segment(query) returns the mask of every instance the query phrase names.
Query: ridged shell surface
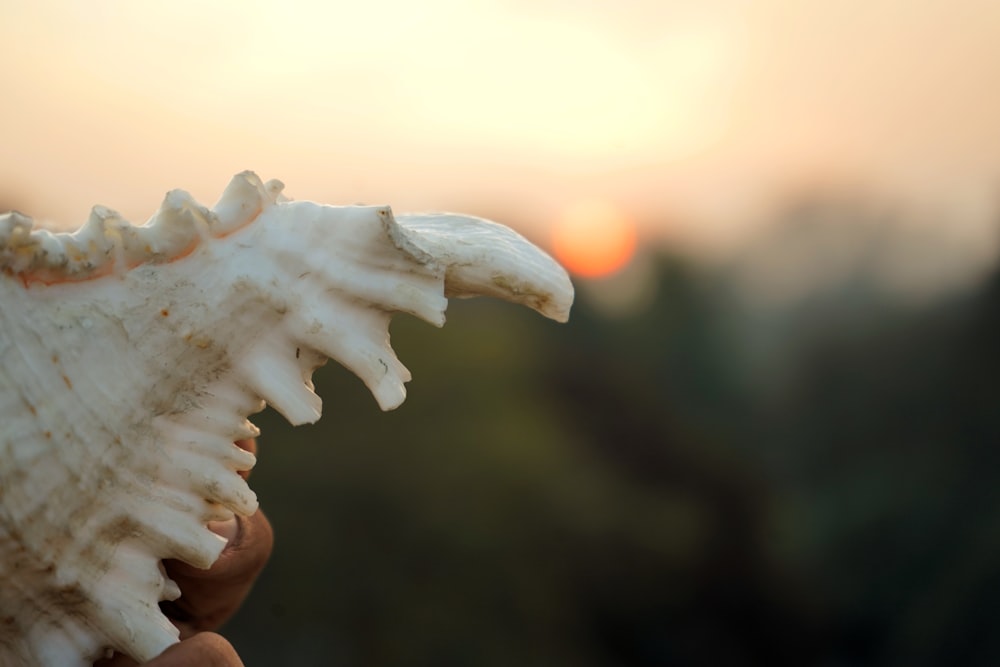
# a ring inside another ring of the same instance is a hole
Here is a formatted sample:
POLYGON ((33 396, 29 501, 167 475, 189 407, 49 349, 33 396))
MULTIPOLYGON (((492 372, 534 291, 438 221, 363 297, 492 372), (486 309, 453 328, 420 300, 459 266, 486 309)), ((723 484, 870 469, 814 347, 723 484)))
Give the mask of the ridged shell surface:
POLYGON ((249 171, 236 176, 213 209, 201 207, 182 191, 169 192, 160 211, 144 225, 134 226, 98 206, 87 223, 74 234, 51 234, 17 213, 0 216, 0 665, 86 665, 112 649, 146 662, 177 641, 177 630, 161 613, 157 604, 181 593, 165 575, 160 561, 170 557, 207 569, 226 545, 205 523, 255 512, 257 499, 237 472, 250 469, 256 460, 233 441, 258 434, 247 418, 269 403, 295 425, 318 420, 322 406, 309 378, 330 357, 360 376, 384 410, 402 403, 409 374, 390 348, 388 325, 393 312, 404 312, 442 326, 448 297, 490 295, 525 304, 550 317, 564 322, 574 295, 567 275, 554 261, 513 231, 485 220, 448 214, 395 217, 387 207, 338 207, 285 200, 278 181, 264 183, 249 171))

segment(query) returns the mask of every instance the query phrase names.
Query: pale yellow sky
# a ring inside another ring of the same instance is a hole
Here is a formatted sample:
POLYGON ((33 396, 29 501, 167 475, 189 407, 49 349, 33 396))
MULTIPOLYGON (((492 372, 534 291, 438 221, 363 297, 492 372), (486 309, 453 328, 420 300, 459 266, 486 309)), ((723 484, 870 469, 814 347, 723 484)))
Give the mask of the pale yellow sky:
POLYGON ((707 241, 743 238, 764 205, 788 188, 818 183, 855 188, 896 200, 983 232, 1000 197, 1000 6, 992 0, 648 0, 451 0, 340 2, 217 0, 126 1, 0 0, 0 91, 0 196, 33 214, 74 226, 84 220, 91 204, 104 203, 139 221, 149 216, 167 189, 181 187, 211 204, 233 173, 248 168, 286 182, 290 196, 338 203, 388 203, 398 210, 454 208, 501 216, 537 237, 560 212, 582 199, 609 198, 653 230, 678 239, 707 241))

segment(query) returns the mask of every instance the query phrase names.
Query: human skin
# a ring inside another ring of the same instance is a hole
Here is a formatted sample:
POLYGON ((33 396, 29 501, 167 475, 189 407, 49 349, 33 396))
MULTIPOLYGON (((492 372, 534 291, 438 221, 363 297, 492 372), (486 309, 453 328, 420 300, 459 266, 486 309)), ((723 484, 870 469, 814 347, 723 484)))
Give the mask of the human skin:
MULTIPOLYGON (((164 565, 167 575, 179 585, 182 595, 177 601, 160 603, 164 613, 179 628, 181 641, 145 665, 152 667, 232 667, 244 665, 229 641, 214 632, 238 610, 270 556, 273 544, 273 532, 264 514, 259 511, 250 517, 237 517, 229 521, 209 523, 209 528, 230 541, 216 562, 210 569, 202 570, 178 561, 165 560, 164 565)), ((94 667, 130 667, 138 664, 125 656, 116 655, 110 659, 98 661, 94 667)), ((257 444, 253 439, 237 441, 237 445, 256 454, 257 444)))

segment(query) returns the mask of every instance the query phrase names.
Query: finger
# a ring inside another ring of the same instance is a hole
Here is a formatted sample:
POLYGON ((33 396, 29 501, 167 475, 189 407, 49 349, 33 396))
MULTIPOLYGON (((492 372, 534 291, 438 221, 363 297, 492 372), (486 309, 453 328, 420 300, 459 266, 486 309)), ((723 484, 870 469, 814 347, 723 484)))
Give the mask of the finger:
MULTIPOLYGON (((215 633, 203 632, 192 636, 191 638, 169 647, 159 656, 144 664, 150 667, 202 667, 211 665, 230 667, 243 666, 242 662, 229 642, 215 633)), ((124 655, 116 653, 113 657, 97 661, 93 667, 138 667, 138 663, 124 655)))
POLYGON ((93 663, 93 667, 137 667, 138 663, 127 656, 119 653, 115 653, 109 657, 102 658, 93 663))
POLYGON ((235 535, 211 568, 202 570, 178 561, 164 561, 166 572, 180 587, 182 595, 177 601, 161 603, 161 607, 180 629, 182 639, 200 631, 217 629, 239 608, 268 559, 273 546, 273 532, 264 514, 259 511, 250 517, 236 519, 235 535))
POLYGON ((170 647, 159 656, 146 664, 151 667, 243 667, 243 663, 230 643, 218 634, 203 632, 170 647))

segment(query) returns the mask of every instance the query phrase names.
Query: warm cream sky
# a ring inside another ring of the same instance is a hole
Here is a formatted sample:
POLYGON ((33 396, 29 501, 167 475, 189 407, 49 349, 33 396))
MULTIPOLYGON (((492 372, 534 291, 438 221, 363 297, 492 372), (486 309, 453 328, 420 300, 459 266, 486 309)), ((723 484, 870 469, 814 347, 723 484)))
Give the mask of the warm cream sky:
POLYGON ((232 173, 248 168, 286 182, 290 196, 344 203, 391 203, 396 209, 457 208, 507 219, 535 236, 563 210, 585 197, 608 198, 657 231, 679 238, 740 239, 761 206, 787 188, 820 182, 860 187, 981 230, 1000 197, 1000 5, 996 0, 647 0, 451 0, 336 2, 222 0, 118 1, 0 0, 0 91, 0 197, 35 215, 78 225, 94 202, 106 204, 139 221, 150 215, 167 189, 181 186, 211 204, 232 173))

